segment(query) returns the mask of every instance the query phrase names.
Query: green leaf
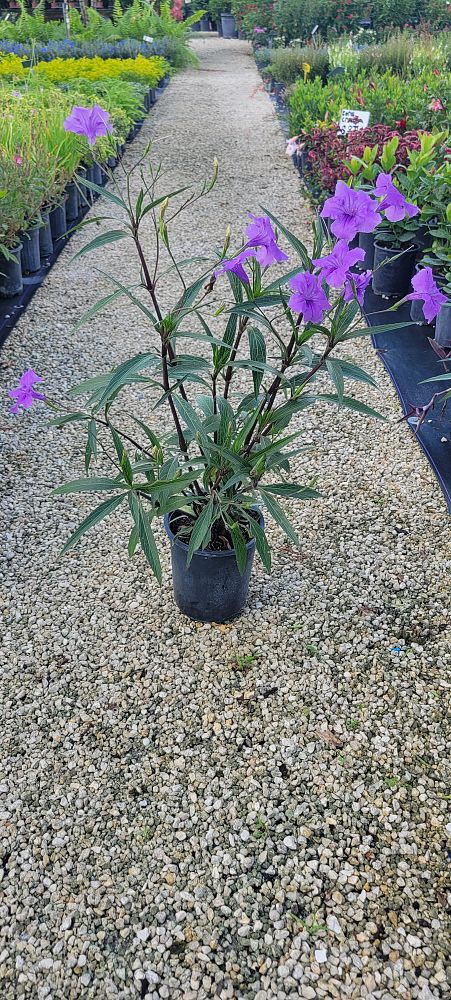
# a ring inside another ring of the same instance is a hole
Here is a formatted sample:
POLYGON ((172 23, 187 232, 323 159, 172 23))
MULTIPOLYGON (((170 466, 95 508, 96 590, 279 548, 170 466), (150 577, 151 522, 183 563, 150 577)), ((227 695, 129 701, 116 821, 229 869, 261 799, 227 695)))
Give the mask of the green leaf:
POLYGON ((311 487, 296 484, 280 483, 275 483, 277 484, 265 485, 265 491, 282 497, 293 499, 317 499, 321 494, 311 487))
POLYGON ((156 452, 155 457, 156 462, 161 465, 164 460, 163 450, 159 439, 151 428, 137 417, 132 418, 142 430, 150 441, 156 452))
POLYGON ((392 324, 386 324, 359 329, 355 331, 349 331, 338 338, 337 342, 343 342, 365 336, 374 335, 398 330, 405 329, 405 323, 394 323, 392 324))
POLYGON ((57 427, 61 427, 69 423, 74 422, 89 421, 90 419, 89 415, 81 412, 75 412, 73 413, 59 416, 52 418, 48 423, 57 427))
POLYGON ((129 558, 132 558, 135 552, 139 539, 139 533, 138 529, 136 525, 134 525, 131 530, 128 543, 128 554, 129 558))
POLYGON ((128 377, 154 365, 160 361, 159 357, 154 352, 137 355, 120 365, 109 374, 109 378, 95 408, 99 409, 116 391, 127 383, 128 377))
POLYGON ((88 433, 87 442, 85 450, 85 467, 86 473, 88 473, 91 460, 92 457, 96 457, 97 453, 97 424, 95 420, 91 419, 88 424, 88 433))
POLYGON ((385 422, 389 419, 387 418, 366 404, 351 397, 344 396, 340 402, 339 397, 329 394, 318 394, 316 398, 319 401, 324 401, 338 404, 367 416, 370 416, 385 422))
POLYGON ((266 492, 266 489, 260 488, 260 492, 264 503, 270 514, 276 522, 282 529, 295 546, 300 547, 300 541, 294 529, 287 518, 281 506, 280 505, 271 494, 266 492))
POLYGON ((111 498, 95 508, 73 533, 62 549, 61 554, 64 554, 71 549, 88 530, 110 514, 124 501, 125 494, 111 498))
POLYGON ((247 556, 246 542, 240 529, 236 522, 233 522, 229 525, 233 543, 237 565, 240 575, 243 575, 245 568, 246 568, 247 556))
POLYGON ((344 396, 344 379, 342 371, 339 364, 333 359, 329 358, 326 362, 326 368, 337 392, 338 401, 341 406, 344 396))
POLYGON ((149 564, 160 585, 162 581, 162 574, 161 565, 153 533, 151 527, 149 515, 144 512, 140 504, 139 531, 139 537, 142 550, 149 564))
POLYGON ((186 564, 188 568, 195 551, 201 548, 206 538, 210 531, 213 520, 214 510, 213 500, 209 500, 195 523, 188 545, 187 562, 186 564))
POLYGON ((113 302, 123 295, 122 290, 117 290, 99 300, 83 314, 72 329, 71 332, 74 334, 87 322, 99 312, 110 305, 113 302))
POLYGON ((82 188, 87 187, 87 188, 96 192, 104 197, 111 202, 119 206, 127 212, 127 207, 123 199, 113 194, 109 188, 97 185, 93 182, 88 180, 85 178, 81 179, 76 176, 77 185, 82 188))
POLYGON ((255 538, 257 551, 264 566, 269 573, 271 569, 271 552, 269 547, 264 529, 260 525, 252 516, 245 514, 252 536, 255 538))
POLYGON ((280 232, 282 233, 301 259, 302 264, 305 270, 311 271, 311 262, 306 248, 302 242, 289 230, 270 212, 266 209, 263 209, 280 232))
POLYGON ((75 260, 87 254, 92 251, 107 245, 118 241, 130 237, 130 233, 123 230, 113 230, 99 235, 79 250, 71 260, 75 260))
MULTIPOLYGON (((257 327, 253 326, 247 328, 250 355, 252 362, 259 362, 266 363, 266 343, 262 332, 257 327)), ((255 397, 259 396, 258 395, 263 376, 263 371, 252 367, 252 373, 255 397)))
POLYGON ((106 477, 89 477, 85 479, 80 479, 68 482, 59 486, 52 491, 52 495, 62 495, 72 493, 96 492, 117 490, 119 488, 125 488, 125 484, 119 480, 106 477))

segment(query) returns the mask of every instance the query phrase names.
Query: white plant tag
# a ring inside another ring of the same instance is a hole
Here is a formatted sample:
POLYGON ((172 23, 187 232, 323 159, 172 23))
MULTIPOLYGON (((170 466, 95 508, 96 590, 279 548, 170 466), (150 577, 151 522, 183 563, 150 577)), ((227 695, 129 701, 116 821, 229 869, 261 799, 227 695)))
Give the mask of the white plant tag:
POLYGON ((340 116, 339 129, 341 133, 345 135, 351 132, 367 127, 369 123, 370 115, 368 111, 345 109, 343 109, 340 116))

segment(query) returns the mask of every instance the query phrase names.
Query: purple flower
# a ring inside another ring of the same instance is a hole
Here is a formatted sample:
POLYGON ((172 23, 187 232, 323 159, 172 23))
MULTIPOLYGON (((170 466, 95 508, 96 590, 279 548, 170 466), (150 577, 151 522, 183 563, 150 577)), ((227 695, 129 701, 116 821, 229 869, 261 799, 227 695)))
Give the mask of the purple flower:
POLYGON ((368 270, 360 274, 353 274, 349 276, 344 285, 344 302, 350 302, 356 299, 360 306, 363 306, 365 291, 372 278, 372 270, 368 270))
POLYGON ((249 278, 243 267, 243 263, 250 257, 256 256, 255 255, 254 251, 245 249, 234 258, 226 261, 223 261, 220 267, 214 272, 216 277, 227 272, 232 272, 244 283, 249 284, 249 278))
POLYGON ((320 278, 309 272, 301 272, 293 278, 289 282, 294 291, 290 298, 288 303, 291 308, 302 315, 305 323, 309 322, 318 323, 322 322, 325 311, 330 307, 330 303, 327 298, 322 287, 320 278))
POLYGON ((258 248, 255 255, 258 262, 262 267, 266 267, 273 263, 280 262, 288 260, 288 256, 278 247, 276 240, 276 236, 268 216, 258 217, 249 212, 250 217, 253 221, 246 227, 246 232, 248 239, 244 248, 258 248))
POLYGON ((313 263, 320 271, 320 279, 326 281, 328 285, 334 288, 339 288, 343 286, 348 278, 350 269, 356 262, 364 259, 365 253, 362 249, 358 248, 351 250, 345 240, 339 240, 333 248, 332 252, 328 255, 317 259, 313 259, 313 263))
POLYGON ((86 108, 79 106, 75 106, 70 115, 64 120, 64 130, 80 135, 84 135, 87 138, 89 145, 94 146, 97 138, 105 135, 109 132, 113 132, 113 126, 108 112, 104 110, 98 105, 95 105, 91 108, 86 108))
POLYGON ((447 297, 438 287, 434 279, 431 267, 425 267, 412 278, 412 285, 414 291, 405 296, 406 300, 423 300, 423 313, 427 322, 430 323, 435 319, 439 312, 442 305, 448 301, 447 297))
POLYGON ((45 396, 37 392, 33 389, 33 385, 44 380, 31 369, 29 369, 24 372, 19 381, 18 387, 9 391, 9 396, 15 400, 10 412, 16 414, 20 406, 26 409, 30 408, 35 399, 45 400, 45 396))
POLYGON ((398 222, 404 220, 405 216, 409 218, 416 216, 419 212, 419 208, 406 200, 399 189, 395 186, 389 174, 383 173, 377 177, 375 188, 375 194, 382 199, 379 205, 379 210, 384 211, 387 219, 392 222, 398 222))
POLYGON ((342 180, 337 181, 334 195, 326 200, 321 214, 322 218, 332 218, 331 232, 338 238, 350 242, 359 232, 371 233, 382 220, 378 210, 377 202, 364 192, 355 190, 347 186, 342 180))

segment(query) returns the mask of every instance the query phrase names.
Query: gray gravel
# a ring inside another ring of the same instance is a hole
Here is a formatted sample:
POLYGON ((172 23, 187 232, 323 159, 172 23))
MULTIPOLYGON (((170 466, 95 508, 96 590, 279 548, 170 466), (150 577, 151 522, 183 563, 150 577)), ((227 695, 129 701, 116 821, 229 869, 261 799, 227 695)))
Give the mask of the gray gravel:
MULTIPOLYGON (((323 499, 289 510, 303 540, 300 554, 272 532, 278 547, 271 579, 257 565, 248 607, 240 620, 228 626, 196 625, 181 617, 173 604, 166 552, 164 585, 160 591, 141 558, 126 560, 121 519, 110 520, 61 562, 55 559, 64 539, 89 506, 84 498, 50 499, 51 486, 81 473, 80 441, 74 430, 48 430, 44 411, 1 420, 4 437, 3 507, 8 523, 0 554, 4 586, 2 644, 0 980, 1 1000, 121 1000, 131 998, 286 1000, 301 998, 440 1000, 449 995, 445 971, 446 839, 450 831, 445 769, 449 683, 449 549, 445 505, 437 483, 407 427, 395 423, 399 408, 389 382, 369 344, 359 341, 347 354, 376 375, 383 392, 359 393, 393 419, 388 426, 331 409, 309 411, 305 437, 319 447, 300 471, 318 473, 323 499)), ((197 207, 180 231, 181 252, 199 250, 231 222, 238 237, 245 210, 267 204, 301 234, 309 219, 272 110, 245 43, 198 39, 195 43, 203 67, 177 76, 127 156, 135 157, 151 134, 160 138, 174 180, 197 179, 216 154, 221 162, 221 181, 209 202, 197 207)), ((142 316, 123 304, 73 337, 70 325, 103 286, 88 260, 71 264, 72 254, 87 238, 79 233, 63 254, 2 351, 2 382, 9 387, 30 363, 54 391, 145 348, 148 341, 142 316)), ((127 279, 135 270, 118 245, 98 256, 99 265, 127 279)))

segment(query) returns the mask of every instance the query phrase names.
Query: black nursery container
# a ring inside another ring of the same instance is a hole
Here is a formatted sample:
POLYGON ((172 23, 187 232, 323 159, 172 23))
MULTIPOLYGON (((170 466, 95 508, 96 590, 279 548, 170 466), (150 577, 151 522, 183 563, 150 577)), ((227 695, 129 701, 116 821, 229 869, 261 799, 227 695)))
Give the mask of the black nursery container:
POLYGON ((53 242, 50 224, 49 213, 47 212, 41 214, 42 220, 42 224, 39 231, 39 243, 41 260, 46 257, 50 256, 53 252, 53 242))
POLYGON ((73 222, 78 218, 79 210, 79 193, 76 184, 72 181, 66 187, 67 198, 66 203, 66 218, 67 222, 73 222))
POLYGON ((358 239, 358 245, 365 253, 365 258, 357 263, 357 268, 362 271, 368 270, 368 269, 372 270, 374 265, 374 255, 375 251, 374 246, 374 234, 370 233, 360 233, 358 239))
POLYGON ((442 304, 436 320, 435 335, 435 341, 443 348, 447 350, 451 350, 451 300, 449 302, 442 304))
POLYGON ((41 265, 40 244, 39 235, 41 226, 39 222, 21 235, 22 248, 21 257, 21 265, 23 274, 33 273, 39 270, 41 265))
POLYGON ((61 239, 66 235, 67 228, 65 202, 50 211, 49 215, 51 232, 53 241, 57 241, 61 239))
POLYGON ((0 298, 7 299, 19 294, 23 289, 21 262, 21 253, 22 245, 20 243, 15 247, 10 249, 11 258, 9 260, 0 253, 0 298))
MULTIPOLYGON (((223 623, 234 619, 240 614, 246 603, 255 550, 255 539, 251 539, 246 545, 247 559, 243 575, 239 573, 234 550, 220 551, 196 550, 188 568, 186 564, 187 560, 188 545, 177 538, 171 529, 170 516, 166 515, 164 519, 165 528, 170 541, 174 597, 180 611, 194 621, 223 623)), ((263 527, 263 519, 260 515, 260 526, 263 527)))
POLYGON ((409 291, 411 279, 414 271, 418 247, 410 245, 401 253, 399 248, 386 247, 375 241, 374 250, 374 269, 372 283, 373 290, 375 294, 389 298, 403 296, 409 291))

